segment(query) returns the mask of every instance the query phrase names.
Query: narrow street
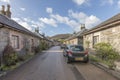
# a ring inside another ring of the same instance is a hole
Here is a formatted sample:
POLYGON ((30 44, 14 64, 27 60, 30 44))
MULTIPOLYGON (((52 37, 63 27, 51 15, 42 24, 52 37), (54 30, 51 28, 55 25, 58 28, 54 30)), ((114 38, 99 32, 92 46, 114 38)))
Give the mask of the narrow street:
POLYGON ((5 76, 1 78, 0 79, 1 80, 118 80, 116 79, 102 70, 96 67, 89 63, 88 64, 80 63, 76 63, 68 64, 66 63, 64 58, 62 54, 62 50, 61 52, 60 47, 56 46, 57 47, 52 47, 52 48, 44 52, 43 54, 39 55, 20 67, 15 70, 11 72, 5 76))

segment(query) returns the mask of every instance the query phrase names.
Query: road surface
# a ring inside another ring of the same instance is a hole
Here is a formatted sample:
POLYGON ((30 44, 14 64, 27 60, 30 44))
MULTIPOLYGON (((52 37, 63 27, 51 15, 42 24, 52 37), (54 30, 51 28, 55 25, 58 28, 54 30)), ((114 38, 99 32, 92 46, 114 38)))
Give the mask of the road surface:
POLYGON ((31 60, 20 67, 9 73, 5 76, 3 76, 0 80, 118 80, 116 79, 102 70, 96 67, 89 63, 88 64, 82 63, 77 63, 67 64, 65 61, 65 59, 62 54, 62 49, 61 51, 59 46, 55 46, 57 47, 52 47, 52 48, 46 51, 40 55, 39 55, 35 57, 31 60))

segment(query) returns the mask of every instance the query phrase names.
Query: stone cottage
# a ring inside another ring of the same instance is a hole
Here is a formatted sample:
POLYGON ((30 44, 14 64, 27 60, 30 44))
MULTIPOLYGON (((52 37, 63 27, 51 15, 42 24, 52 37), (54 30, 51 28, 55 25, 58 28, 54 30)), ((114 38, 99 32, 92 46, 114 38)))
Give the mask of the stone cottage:
MULTIPOLYGON (((118 14, 105 21, 91 29, 84 33, 84 47, 94 49, 94 45, 97 43, 104 42, 108 43, 107 42, 111 44, 113 47, 114 48, 120 53, 120 13, 118 13, 118 14)), ((116 67, 119 71, 120 69, 120 62, 116 62, 115 65, 116 63, 116 67)))
POLYGON ((20 54, 21 54, 21 55, 26 53, 26 50, 32 51, 32 47, 34 46, 34 47, 38 46, 41 42, 43 40, 45 40, 44 36, 43 38, 41 34, 39 34, 39 31, 33 32, 30 31, 19 24, 13 20, 12 21, 11 16, 10 5, 7 5, 7 9, 5 12, 5 7, 3 4, 2 9, 0 12, 0 58, 2 57, 2 53, 6 45, 9 44, 20 54))
POLYGON ((89 30, 85 33, 84 34, 84 46, 87 47, 86 42, 90 41, 89 42, 89 48, 93 48, 96 43, 103 42, 109 42, 116 50, 120 52, 120 47, 119 49, 120 45, 120 13, 107 20, 98 25, 93 28, 89 30))
POLYGON ((80 31, 76 33, 75 33, 63 42, 65 43, 63 44, 78 44, 83 45, 83 33, 87 31, 87 29, 86 29, 84 24, 81 24, 81 31, 80 31))

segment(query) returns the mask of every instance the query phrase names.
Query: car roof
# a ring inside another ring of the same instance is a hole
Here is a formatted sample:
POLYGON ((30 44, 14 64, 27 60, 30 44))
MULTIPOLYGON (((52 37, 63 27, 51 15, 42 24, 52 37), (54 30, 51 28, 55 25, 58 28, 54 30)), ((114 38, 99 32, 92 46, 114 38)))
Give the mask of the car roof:
POLYGON ((82 45, 72 44, 68 44, 70 45, 65 45, 70 48, 72 46, 79 46, 84 47, 82 45))

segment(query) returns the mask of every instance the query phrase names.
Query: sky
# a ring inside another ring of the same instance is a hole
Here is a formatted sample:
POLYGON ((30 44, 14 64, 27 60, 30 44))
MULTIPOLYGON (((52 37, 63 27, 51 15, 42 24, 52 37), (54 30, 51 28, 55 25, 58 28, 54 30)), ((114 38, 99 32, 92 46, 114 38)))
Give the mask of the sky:
POLYGON ((43 34, 43 33, 47 36, 52 36, 58 34, 63 34, 76 32, 80 31, 81 24, 85 24, 85 27, 88 29, 92 29, 90 28, 94 27, 104 21, 119 13, 120 11, 120 0, 0 0, 0 6, 3 5, 7 6, 7 4, 10 4, 11 8, 12 15, 12 19, 14 20, 24 27, 34 32, 35 28, 39 27, 40 33, 43 34))

